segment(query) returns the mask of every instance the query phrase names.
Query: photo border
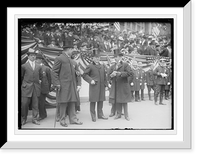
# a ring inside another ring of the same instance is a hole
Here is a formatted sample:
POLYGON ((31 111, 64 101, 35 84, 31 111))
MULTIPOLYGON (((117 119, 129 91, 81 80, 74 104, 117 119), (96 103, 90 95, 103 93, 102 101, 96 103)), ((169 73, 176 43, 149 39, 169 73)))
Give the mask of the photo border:
MULTIPOLYGON (((145 148, 143 149, 148 148, 164 148, 166 147, 171 148, 174 146, 169 142, 172 141, 174 145, 177 144, 175 145, 180 144, 178 145, 184 144, 184 148, 185 146, 189 147, 189 144, 185 145, 186 144, 182 143, 187 141, 188 144, 188 139, 185 139, 185 127, 188 127, 188 124, 185 119, 184 122, 184 135, 182 130, 180 135, 179 130, 178 130, 176 135, 171 135, 169 136, 172 136, 171 139, 168 139, 169 137, 168 138, 169 135, 165 135, 165 136, 167 139, 163 142, 160 136, 162 135, 156 135, 157 139, 151 135, 149 136, 151 137, 145 137, 150 135, 140 135, 144 138, 142 141, 138 139, 130 139, 130 134, 128 138, 126 135, 123 135, 123 138, 121 137, 116 140, 116 136, 114 140, 110 139, 109 140, 110 136, 108 137, 105 135, 102 137, 98 135, 99 139, 104 138, 102 141, 98 141, 94 143, 92 140, 96 141, 95 140, 94 137, 97 137, 93 135, 89 136, 91 137, 90 141, 87 141, 87 139, 83 140, 83 135, 75 135, 77 139, 76 139, 75 143, 74 140, 72 144, 71 140, 73 139, 67 139, 67 143, 66 144, 70 142, 71 146, 66 145, 65 148, 72 148, 76 147, 77 149, 81 147, 82 144, 82 148, 104 148, 111 146, 109 144, 111 143, 114 148, 145 148), (82 140, 81 142, 77 142, 77 140, 82 140), (120 141, 120 143, 116 143, 115 141, 120 141), (179 134, 178 140, 176 136, 179 134), (155 144, 155 146, 153 147, 152 144, 155 144), (72 145, 73 143, 74 145, 74 146, 72 145), (111 142, 106 142, 109 141, 111 142), (137 142, 140 141, 142 142, 137 142), (116 145, 119 144, 121 145, 116 145), (186 125, 185 123, 186 121, 186 125), (86 146, 87 143, 87 147, 86 146), (106 143, 106 147, 105 145, 106 143)), ((14 128, 9 126, 11 124, 8 124, 8 139, 9 141, 13 141, 13 144, 16 144, 16 141, 20 141, 19 136, 17 139, 13 137, 10 137, 11 135, 13 136, 13 131, 14 131, 16 135, 16 132, 14 128)), ((185 82, 186 80, 191 82, 188 76, 190 76, 188 74, 190 71, 192 69, 189 69, 189 72, 188 71, 184 69, 184 84, 185 87, 185 82), (185 79, 185 76, 187 76, 187 79, 185 79)), ((188 68, 190 68, 191 63, 189 63, 188 59, 192 59, 188 57, 186 61, 185 56, 185 47, 184 49, 184 65, 188 65, 187 69, 188 68)), ((190 95, 192 93, 188 93, 185 90, 186 86, 185 88, 184 86, 184 104, 185 103, 185 99, 192 99, 188 97, 188 94, 190 95), (185 94, 187 93, 187 97, 185 97, 185 94)), ((183 56, 180 55, 180 61, 179 64, 178 62, 179 66, 183 66, 183 56)), ((189 116, 188 111, 185 110, 185 104, 184 105, 184 114, 185 116, 189 116)), ((47 143, 52 149, 51 143, 45 142, 41 142, 41 145, 47 143)), ((30 136, 24 135, 24 139, 28 139, 27 140, 31 137, 30 136)), ((9 123, 13 121, 10 117, 7 118, 9 123)), ((23 144, 25 143, 24 140, 20 143, 18 142, 20 145, 21 143, 23 148, 24 147, 23 144)), ((186 23, 185 19, 184 21, 184 31, 185 29, 185 24, 189 25, 189 23, 186 23)), ((188 40, 186 44, 184 42, 184 47, 189 44, 190 40, 189 42, 188 40)), ((56 145, 58 143, 56 139, 53 140, 55 144, 53 145, 56 145)), ((182 15, 181 16, 177 15, 180 17, 176 17, 181 21, 182 15)), ((12 55, 11 61, 15 61, 13 56, 12 55)), ((126 18, 131 14, 125 14, 126 18)), ((7 78, 10 79, 9 81, 13 82, 12 79, 14 78, 7 78)), ((12 27, 14 26, 13 24, 11 28, 8 28, 8 30, 13 29, 12 27)), ((12 53, 11 49, 8 48, 8 54, 11 50, 12 53)), ((14 103, 9 100, 8 99, 8 103, 14 103)), ((189 85, 190 84, 187 84, 187 88, 190 88, 189 85)), ((9 16, 7 17, 13 18, 12 14, 11 16, 9 16)), ((174 43, 174 48, 176 47, 176 43, 174 43)), ((178 103, 183 103, 183 100, 182 100, 178 103)), ((186 103, 191 103, 191 100, 190 100, 186 103)), ((191 116, 190 118, 188 119, 190 124, 191 116)), ((185 36, 187 34, 184 34, 184 39, 186 39, 185 36)), ((14 50, 18 50, 15 46, 14 49, 14 50)), ((179 50, 181 54, 181 50, 183 49, 180 48, 179 50)), ((180 86, 178 90, 180 91, 181 90, 180 86)), ((174 38, 176 37, 174 31, 174 38)), ((181 74, 181 70, 180 72, 176 72, 180 74, 181 74)), ((16 103, 16 98, 14 99, 15 103, 16 103)), ((187 49, 189 50, 190 53, 191 51, 191 49, 187 49)), ((178 37, 179 40, 182 37, 178 37)), ((177 92, 175 91, 173 92, 177 94, 177 92)), ((60 142, 61 144, 66 142, 60 142)), ((36 142, 31 145, 33 146, 36 142)), ((187 108, 192 108, 188 106, 187 108)), ((177 39, 173 40, 176 41, 177 41, 177 39)), ((191 130, 189 127, 187 131, 190 129, 191 130)), ((184 11, 184 15, 185 17, 185 13, 184 11)), ((15 56, 16 58, 16 54, 15 52, 15 56)), ((10 67, 12 70, 13 68, 10 67)), ((14 72, 17 73, 17 71, 14 72)), ((173 83, 176 84, 176 82, 173 83)), ((190 110, 189 110, 190 112, 192 111, 190 110)), ((180 114, 180 115, 184 116, 181 114, 180 114)), ((10 53, 9 56, 11 55, 10 53)), ((180 104, 179 107, 181 106, 180 104)), ((40 136, 39 139, 41 138, 40 136)), ((8 14, 9 15, 9 11, 8 14)), ((9 68, 9 64, 8 67, 9 68)), ((8 115, 9 116, 9 112, 8 115)))

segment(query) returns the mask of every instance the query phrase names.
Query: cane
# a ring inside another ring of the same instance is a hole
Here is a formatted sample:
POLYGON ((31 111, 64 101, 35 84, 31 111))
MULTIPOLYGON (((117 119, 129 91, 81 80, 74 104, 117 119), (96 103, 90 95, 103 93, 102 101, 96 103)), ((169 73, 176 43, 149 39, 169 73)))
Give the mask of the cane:
MULTIPOLYGON (((56 120, 57 116, 58 108, 59 105, 57 101, 56 102, 56 110, 54 122, 54 129, 56 125, 56 120)), ((56 92, 56 98, 57 98, 59 90, 58 89, 57 87, 56 92)))

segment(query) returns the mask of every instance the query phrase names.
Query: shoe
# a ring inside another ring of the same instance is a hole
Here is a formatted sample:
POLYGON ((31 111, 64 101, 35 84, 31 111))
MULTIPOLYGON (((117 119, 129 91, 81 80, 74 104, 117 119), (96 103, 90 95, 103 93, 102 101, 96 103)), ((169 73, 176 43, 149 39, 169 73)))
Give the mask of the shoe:
POLYGON ((22 126, 26 124, 26 121, 24 119, 21 124, 22 124, 22 126))
POLYGON ((158 105, 158 103, 156 102, 153 104, 158 105))
POLYGON ((148 100, 152 101, 154 100, 150 99, 148 100))
POLYGON ((67 123, 60 123, 60 125, 64 127, 68 127, 67 123))
POLYGON ((45 119, 47 117, 41 117, 43 118, 40 117, 36 120, 39 121, 45 119))
POLYGON ((40 125, 39 121, 35 120, 36 121, 32 121, 33 124, 40 125))
POLYGON ((93 122, 96 122, 96 119, 92 119, 93 122))
POLYGON ((130 118, 129 117, 125 117, 126 120, 129 121, 130 121, 130 118))
POLYGON ((122 116, 118 115, 113 119, 117 119, 122 118, 120 117, 122 116))
POLYGON ((71 124, 82 125, 83 123, 78 121, 76 122, 71 123, 71 124))
POLYGON ((108 118, 104 116, 100 116, 102 117, 98 117, 98 119, 102 119, 107 120, 108 118))
POLYGON ((145 101, 143 98, 142 101, 145 101))
POLYGON ((158 104, 161 105, 165 105, 167 104, 161 103, 158 104))
POLYGON ((108 116, 111 117, 112 117, 116 114, 112 113, 108 116))

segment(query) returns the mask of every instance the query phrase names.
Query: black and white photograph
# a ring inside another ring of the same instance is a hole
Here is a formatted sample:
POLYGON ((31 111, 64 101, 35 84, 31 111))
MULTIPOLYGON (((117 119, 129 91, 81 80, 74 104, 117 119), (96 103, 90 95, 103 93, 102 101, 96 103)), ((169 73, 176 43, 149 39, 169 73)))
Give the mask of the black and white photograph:
POLYGON ((32 18, 18 18, 18 69, 19 73, 18 78, 18 129, 21 130, 72 130, 174 130, 174 58, 174 20, 171 18, 129 18, 125 19, 109 18, 100 19, 84 18, 75 19, 71 18, 52 19, 32 18))
POLYGON ((18 8, 8 8, 7 23, 7 100, 6 115, 7 124, 4 138, 8 141, 1 148, 8 149, 23 148, 30 149, 34 148, 41 149, 164 149, 191 149, 191 111, 193 98, 192 87, 192 61, 193 55, 191 49, 191 3, 177 7, 150 7, 108 8, 72 8, 68 7, 54 8, 36 8, 32 7, 18 8))

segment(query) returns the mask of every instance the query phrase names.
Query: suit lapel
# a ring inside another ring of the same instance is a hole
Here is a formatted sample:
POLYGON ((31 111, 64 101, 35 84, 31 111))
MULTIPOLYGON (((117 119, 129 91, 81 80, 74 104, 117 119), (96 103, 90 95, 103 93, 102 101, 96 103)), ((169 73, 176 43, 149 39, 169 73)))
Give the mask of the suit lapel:
POLYGON ((31 67, 29 60, 27 63, 27 67, 29 67, 29 69, 33 71, 32 65, 31 67))

